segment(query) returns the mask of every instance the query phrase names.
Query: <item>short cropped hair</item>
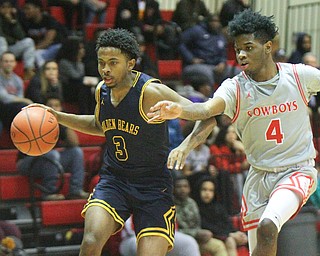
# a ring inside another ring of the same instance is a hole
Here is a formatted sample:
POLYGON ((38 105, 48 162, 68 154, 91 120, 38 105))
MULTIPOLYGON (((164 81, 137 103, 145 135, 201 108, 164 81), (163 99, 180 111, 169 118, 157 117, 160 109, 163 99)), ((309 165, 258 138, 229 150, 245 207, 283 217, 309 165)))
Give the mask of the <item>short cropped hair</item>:
POLYGON ((263 16, 258 12, 254 12, 250 9, 247 9, 235 15, 233 20, 229 22, 228 27, 229 25, 229 32, 230 36, 234 38, 240 35, 245 34, 253 34, 255 38, 261 42, 261 43, 265 43, 272 40, 276 36, 278 29, 274 22, 273 23, 274 16, 263 16))
POLYGON ((102 47, 112 47, 120 49, 122 53, 123 53, 130 59, 137 59, 139 55, 139 46, 137 42, 136 38, 133 33, 129 32, 128 30, 124 29, 116 28, 118 29, 109 29, 101 33, 97 40, 96 47, 96 51, 97 51, 102 47))

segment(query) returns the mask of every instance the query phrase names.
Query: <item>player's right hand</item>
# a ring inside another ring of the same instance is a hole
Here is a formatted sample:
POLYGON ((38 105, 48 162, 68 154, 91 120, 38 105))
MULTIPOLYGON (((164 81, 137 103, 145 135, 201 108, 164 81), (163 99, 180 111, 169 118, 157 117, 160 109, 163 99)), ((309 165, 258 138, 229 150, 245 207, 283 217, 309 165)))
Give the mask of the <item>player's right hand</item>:
POLYGON ((147 115, 150 119, 149 118, 148 122, 159 121, 174 119, 179 117, 182 111, 182 106, 177 103, 170 101, 160 101, 155 104, 155 105, 151 107, 147 115))
POLYGON ((23 109, 24 109, 32 107, 41 107, 45 109, 51 113, 57 118, 57 112, 52 108, 43 104, 37 103, 34 103, 30 104, 22 108, 23 109))

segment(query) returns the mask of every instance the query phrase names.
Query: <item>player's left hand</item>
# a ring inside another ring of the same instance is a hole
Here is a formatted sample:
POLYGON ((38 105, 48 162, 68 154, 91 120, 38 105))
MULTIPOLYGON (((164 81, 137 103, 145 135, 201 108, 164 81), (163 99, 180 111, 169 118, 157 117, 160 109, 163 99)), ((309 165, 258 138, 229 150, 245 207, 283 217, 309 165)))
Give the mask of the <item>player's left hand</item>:
POLYGON ((167 166, 169 169, 182 170, 185 164, 186 159, 190 151, 185 147, 184 147, 183 143, 179 145, 179 146, 172 150, 171 151, 168 157, 167 164, 167 166))
POLYGON ((157 103, 152 107, 150 109, 147 115, 150 119, 148 121, 149 123, 155 121, 160 121, 178 118, 182 111, 182 107, 178 104, 171 101, 160 101, 157 103))

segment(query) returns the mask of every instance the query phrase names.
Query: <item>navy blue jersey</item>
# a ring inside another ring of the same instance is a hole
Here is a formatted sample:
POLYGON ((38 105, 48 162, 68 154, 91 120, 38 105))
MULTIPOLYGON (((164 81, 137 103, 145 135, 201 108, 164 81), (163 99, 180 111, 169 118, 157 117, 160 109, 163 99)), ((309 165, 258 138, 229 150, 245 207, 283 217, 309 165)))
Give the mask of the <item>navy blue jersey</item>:
POLYGON ((132 177, 153 176, 162 176, 164 172, 169 172, 165 168, 169 150, 167 126, 165 122, 160 122, 153 124, 147 123, 148 118, 142 108, 143 97, 145 88, 152 82, 156 82, 160 83, 160 81, 140 72, 132 71, 136 75, 131 88, 128 93, 118 106, 114 107, 111 102, 110 89, 103 83, 99 85, 97 92, 98 110, 97 108, 96 116, 102 127, 106 138, 106 150, 104 156, 104 162, 101 170, 101 174, 110 172, 124 176, 132 177))

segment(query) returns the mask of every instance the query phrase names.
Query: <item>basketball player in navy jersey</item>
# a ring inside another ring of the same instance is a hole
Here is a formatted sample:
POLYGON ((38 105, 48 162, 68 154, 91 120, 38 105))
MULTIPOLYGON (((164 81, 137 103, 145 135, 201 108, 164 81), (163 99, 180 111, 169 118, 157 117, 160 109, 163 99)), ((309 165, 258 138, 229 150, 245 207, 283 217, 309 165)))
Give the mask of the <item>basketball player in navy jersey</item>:
MULTIPOLYGON (((139 54, 139 47, 133 34, 123 29, 109 29, 101 34, 97 41, 98 70, 102 78, 96 89, 96 106, 95 115, 74 115, 56 111, 46 106, 41 105, 56 116, 60 124, 88 134, 106 136, 106 148, 103 164, 100 171, 100 180, 89 199, 82 212, 85 219, 84 235, 80 252, 80 256, 100 256, 103 247, 111 235, 121 230, 129 217, 132 213, 137 239, 137 255, 144 256, 163 256, 174 246, 175 210, 172 193, 172 179, 170 171, 165 167, 169 151, 167 126, 164 120, 149 122, 146 112, 160 100, 169 99, 182 105, 190 104, 190 101, 184 98, 158 80, 146 74, 132 70, 139 54)), ((213 118, 204 124, 203 131, 212 130, 216 120, 213 118)), ((30 107, 39 105, 34 103, 30 107)))
MULTIPOLYGON (((158 103, 150 109, 148 115, 151 121, 178 118, 193 120, 202 120, 223 113, 231 118, 238 135, 244 144, 248 162, 251 166, 244 187, 241 213, 243 226, 248 232, 249 248, 252 256, 275 256, 277 251, 277 238, 283 224, 296 215, 316 188, 317 172, 314 167, 315 149, 312 141, 313 137, 308 112, 308 102, 311 96, 320 90, 320 71, 315 68, 301 64, 294 65, 285 63, 275 63, 272 58, 272 41, 277 33, 277 29, 271 17, 263 16, 250 10, 246 10, 236 16, 229 24, 229 31, 234 40, 234 44, 237 60, 243 71, 232 79, 225 80, 215 93, 213 98, 204 103, 196 103, 185 106, 171 101, 163 101, 158 103)), ((168 161, 168 167, 182 168, 187 154, 197 144, 195 135, 201 131, 200 125, 179 146, 171 152, 168 161)))

